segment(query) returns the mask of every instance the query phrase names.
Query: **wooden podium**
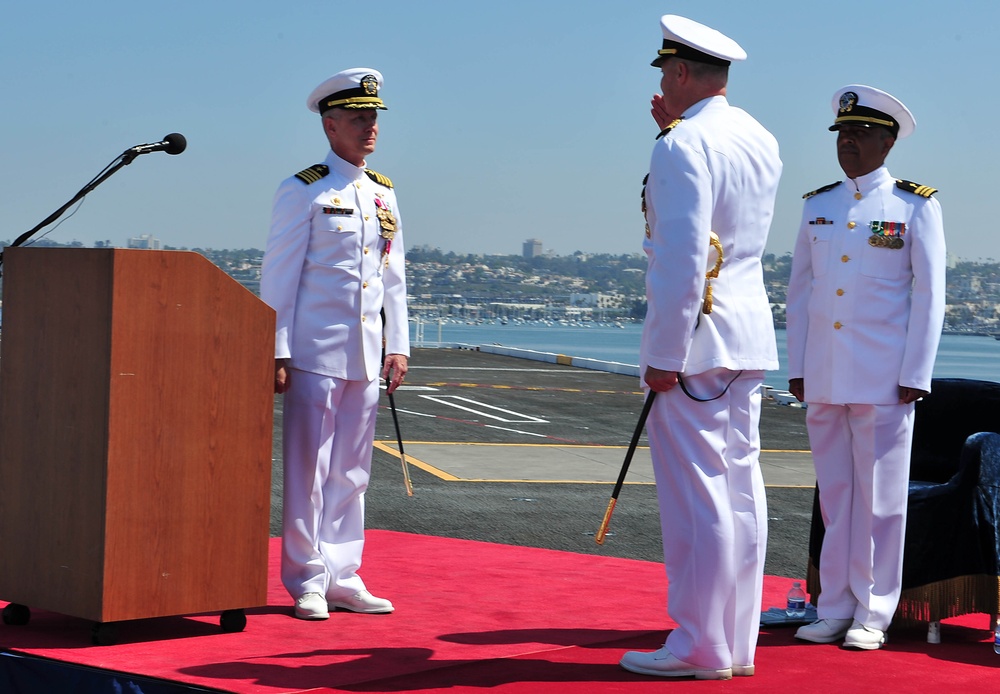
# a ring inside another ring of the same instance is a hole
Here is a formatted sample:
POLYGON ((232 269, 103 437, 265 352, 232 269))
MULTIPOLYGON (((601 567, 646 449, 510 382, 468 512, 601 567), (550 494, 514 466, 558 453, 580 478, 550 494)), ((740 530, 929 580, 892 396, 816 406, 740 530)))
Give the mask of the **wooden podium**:
POLYGON ((3 611, 6 623, 26 623, 32 606, 95 621, 101 623, 161 616, 223 611, 222 629, 239 632, 245 624, 244 608, 266 605, 273 400, 274 311, 199 254, 177 251, 14 247, 4 250, 3 334, 0 340, 0 597, 23 612, 3 611))

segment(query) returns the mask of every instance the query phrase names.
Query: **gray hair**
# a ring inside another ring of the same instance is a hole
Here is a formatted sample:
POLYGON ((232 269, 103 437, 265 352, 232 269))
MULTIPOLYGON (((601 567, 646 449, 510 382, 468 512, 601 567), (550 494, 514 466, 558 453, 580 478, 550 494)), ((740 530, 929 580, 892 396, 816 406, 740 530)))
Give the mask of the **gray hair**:
POLYGON ((673 58, 681 61, 687 66, 689 71, 694 78, 700 82, 708 83, 720 88, 725 87, 728 81, 728 77, 729 65, 717 65, 680 58, 673 58))

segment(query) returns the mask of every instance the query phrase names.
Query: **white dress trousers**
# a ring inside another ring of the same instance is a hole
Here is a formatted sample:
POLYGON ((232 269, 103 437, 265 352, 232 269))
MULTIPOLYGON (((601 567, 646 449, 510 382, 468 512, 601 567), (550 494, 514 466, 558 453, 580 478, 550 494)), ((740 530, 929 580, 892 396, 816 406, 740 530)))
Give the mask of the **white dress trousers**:
POLYGON ((294 596, 315 592, 336 601, 366 588, 357 572, 361 565, 364 540, 364 496, 369 480, 379 391, 379 381, 351 381, 293 369, 291 373, 291 386, 284 396, 283 473, 283 543, 281 579, 288 592, 294 596))
POLYGON ((914 405, 873 405, 861 404, 839 405, 811 403, 807 410, 807 422, 820 494, 820 507, 826 530, 820 556, 821 592, 817 607, 818 618, 855 619, 868 626, 885 631, 892 620, 901 592, 904 541, 914 405))
POLYGON ((648 430, 659 503, 668 586, 668 614, 679 626, 669 634, 665 645, 678 659, 712 669, 753 664, 759 628, 767 531, 765 490, 759 464, 759 424, 764 371, 736 372, 721 368, 684 378, 687 389, 697 397, 714 397, 733 381, 723 396, 709 402, 695 402, 678 387, 657 394, 650 412, 648 430))

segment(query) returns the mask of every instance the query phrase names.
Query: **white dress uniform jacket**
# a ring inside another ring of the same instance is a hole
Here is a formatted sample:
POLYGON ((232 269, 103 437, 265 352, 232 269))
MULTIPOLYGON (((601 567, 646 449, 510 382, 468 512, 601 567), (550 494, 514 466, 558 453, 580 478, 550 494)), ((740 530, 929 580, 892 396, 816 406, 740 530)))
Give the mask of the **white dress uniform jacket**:
POLYGON ((773 206, 782 167, 775 138, 744 110, 730 106, 724 96, 715 96, 695 104, 683 114, 683 120, 655 144, 645 194, 648 233, 643 246, 648 258, 647 281, 648 310, 641 345, 641 365, 693 375, 714 368, 767 370, 779 367, 769 302, 764 287, 761 261, 773 213, 773 206), (714 231, 721 241, 724 256, 718 279, 713 280, 713 313, 702 314, 706 270, 714 266, 714 250, 710 256, 709 234, 714 231))
POLYGON ((376 182, 362 169, 339 158, 331 151, 324 161, 330 173, 309 184, 294 175, 281 183, 275 197, 268 249, 262 268, 261 298, 277 311, 276 358, 288 358, 292 368, 347 380, 375 380, 380 372, 383 329, 379 311, 384 307, 386 318, 386 353, 409 355, 409 331, 407 319, 402 225, 393 189, 376 182), (396 230, 386 257, 387 240, 381 237, 377 206, 386 206, 396 220, 396 230))
POLYGON ((861 403, 880 405, 899 403, 898 385, 928 391, 943 321, 945 304, 945 245, 941 208, 938 201, 900 188, 884 167, 806 198, 787 294, 789 378, 804 378, 806 402, 838 404, 861 403), (900 241, 868 242, 874 236, 900 241))

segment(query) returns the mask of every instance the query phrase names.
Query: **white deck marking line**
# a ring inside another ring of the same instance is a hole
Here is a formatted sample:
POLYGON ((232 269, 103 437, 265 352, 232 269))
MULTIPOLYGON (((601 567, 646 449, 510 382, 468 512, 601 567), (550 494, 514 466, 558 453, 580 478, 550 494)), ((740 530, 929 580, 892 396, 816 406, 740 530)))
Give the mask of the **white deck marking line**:
POLYGON ((489 428, 516 433, 537 437, 548 438, 547 435, 535 432, 530 432, 494 425, 485 424, 484 427, 489 428))
POLYGON ((425 417, 432 418, 438 418, 438 415, 433 414, 429 413, 424 413, 418 412, 402 409, 397 408, 397 413, 403 413, 412 415, 425 417))
MULTIPOLYGON (((530 373, 534 372, 549 373, 567 373, 567 369, 563 368, 515 368, 493 367, 463 367, 441 366, 419 366, 411 365, 408 369, 412 371, 419 370, 424 370, 465 371, 530 373)), ((575 375, 584 375, 607 376, 607 372, 579 369, 581 370, 569 372, 575 375)))
POLYGON ((420 395, 420 397, 445 405, 510 424, 515 423, 528 423, 549 424, 548 420, 543 419, 497 407, 459 396, 440 396, 420 395), (510 419, 487 412, 458 404, 451 400, 464 402, 481 408, 485 408, 510 415, 517 419, 510 419))

